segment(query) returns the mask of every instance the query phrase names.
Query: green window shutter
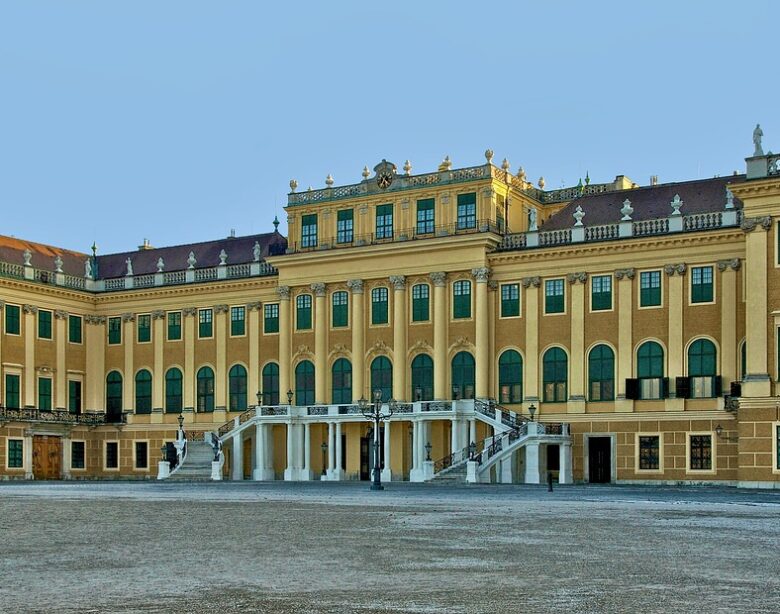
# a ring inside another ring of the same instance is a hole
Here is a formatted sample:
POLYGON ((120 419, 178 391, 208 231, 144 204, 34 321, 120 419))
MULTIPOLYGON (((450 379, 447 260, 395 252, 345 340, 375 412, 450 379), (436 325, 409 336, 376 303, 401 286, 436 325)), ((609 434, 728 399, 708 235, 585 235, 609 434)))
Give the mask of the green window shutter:
POLYGON ((20 408, 20 376, 15 374, 6 374, 5 379, 5 403, 6 407, 16 409, 20 408))
POLYGON ((23 468, 23 440, 15 439, 8 439, 8 468, 23 468))
POLYGON ((588 361, 589 401, 609 401, 614 400, 614 353, 610 347, 602 344, 595 347, 589 352, 588 361))
POLYGON ((310 214, 308 215, 303 215, 301 219, 302 226, 301 229, 301 247, 306 248, 316 247, 318 243, 317 214, 310 214))
POLYGON ((348 293, 344 291, 337 291, 332 296, 332 327, 346 327, 348 324, 348 293))
POLYGON ((268 304, 264 306, 264 331, 266 334, 279 332, 279 304, 268 304))
POLYGON ((427 321, 430 319, 429 302, 429 298, 430 290, 428 284, 418 284, 412 287, 412 320, 415 322, 427 321))
POLYGON ((544 354, 543 363, 543 402, 565 402, 567 399, 567 390, 568 368, 567 357, 564 351, 559 348, 551 348, 544 354))
POLYGON ((69 315, 68 318, 69 342, 74 343, 82 343, 82 317, 74 315, 69 315))
POLYGON ((243 336, 245 333, 245 307, 239 306, 235 307, 231 307, 231 336, 243 336))
POLYGON ((337 243, 351 243, 353 240, 353 209, 345 209, 343 210, 339 210, 337 214, 337 243))
POLYGON ((594 276, 591 281, 591 296, 592 302, 591 307, 591 311, 608 310, 612 308, 612 277, 608 275, 603 276, 594 276))
POLYGON ((514 317, 519 316, 520 312, 519 291, 519 284, 501 284, 501 317, 514 317))
POLYGON ((457 195, 457 230, 476 228, 476 192, 461 194, 457 195))
POLYGON ((417 224, 416 233, 421 235, 434 233, 435 227, 435 199, 430 198, 428 199, 422 199, 417 201, 417 224))
POLYGON ((376 239, 388 239, 393 237, 393 205, 390 204, 376 206, 376 239))
POLYGON ((5 305, 5 331, 7 334, 20 335, 20 307, 15 305, 5 305))
POLYGON ((644 307, 661 305, 661 271, 640 272, 640 306, 644 307))
POLYGON ((514 350, 507 350, 500 355, 499 362, 499 403, 517 403, 522 402, 522 359, 519 353, 514 350))
POLYGON ((52 312, 45 310, 38 310, 38 336, 42 339, 52 339, 52 322, 51 324, 52 312))
POLYGON ((109 344, 120 344, 122 337, 121 318, 117 317, 112 317, 108 319, 108 340, 109 344))
POLYGON ((42 410, 52 410, 52 393, 51 388, 52 382, 51 378, 38 378, 38 408, 42 410))
POLYGON ((372 289, 372 324, 376 325, 387 324, 388 322, 388 292, 387 288, 381 287, 372 289))
POLYGON ((209 338, 213 336, 213 309, 201 309, 198 311, 199 325, 199 338, 209 338))
POLYGON ((691 286, 691 303, 697 303, 713 302, 713 267, 693 267, 691 277, 692 281, 691 286))
POLYGON ((151 342, 151 316, 148 314, 142 314, 137 317, 137 341, 141 343, 151 342))
POLYGON ((169 312, 167 315, 167 338, 172 341, 181 339, 181 312, 169 312))
POLYGON ((471 283, 465 280, 457 281, 453 284, 453 318, 458 319, 471 317, 471 283))
POLYGON ((71 469, 85 469, 85 441, 71 441, 71 469))
POLYGON ((550 280, 545 281, 545 313, 549 314, 560 313, 564 313, 564 280, 560 279, 550 280))
POLYGON ((297 330, 307 330, 312 328, 312 297, 308 294, 298 295, 296 302, 296 314, 297 330))
POLYGON ((77 414, 81 414, 82 404, 82 395, 81 382, 76 380, 68 380, 68 409, 70 413, 77 414))

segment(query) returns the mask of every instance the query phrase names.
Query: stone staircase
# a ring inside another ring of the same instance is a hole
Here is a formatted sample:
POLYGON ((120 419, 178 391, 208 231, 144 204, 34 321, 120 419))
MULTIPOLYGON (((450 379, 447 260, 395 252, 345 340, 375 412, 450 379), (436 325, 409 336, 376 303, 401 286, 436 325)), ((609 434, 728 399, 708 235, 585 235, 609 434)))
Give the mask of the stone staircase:
POLYGON ((435 474, 430 483, 440 483, 444 484, 459 483, 465 483, 466 481, 467 467, 465 461, 435 474))
POLYGON ((211 444, 204 441, 187 442, 187 452, 183 462, 167 479, 175 481, 211 481, 212 469, 212 462, 214 459, 214 450, 211 444))

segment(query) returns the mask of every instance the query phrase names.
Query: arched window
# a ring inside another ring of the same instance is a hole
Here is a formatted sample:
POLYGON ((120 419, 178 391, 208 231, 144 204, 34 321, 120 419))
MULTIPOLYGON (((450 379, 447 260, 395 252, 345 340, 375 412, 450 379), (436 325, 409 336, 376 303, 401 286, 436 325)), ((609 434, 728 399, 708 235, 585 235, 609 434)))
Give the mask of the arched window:
POLYGON ((214 412, 214 371, 209 367, 204 365, 197 373, 197 412, 214 412))
POLYGON ((469 352, 462 351, 455 355, 452 360, 451 366, 452 370, 451 377, 453 397, 469 399, 474 397, 475 377, 475 364, 473 356, 469 352))
POLYGON ((295 402, 297 406, 312 405, 315 401, 315 371, 314 366, 311 361, 303 360, 296 366, 295 373, 295 402))
POLYGON ((235 364, 229 371, 229 411, 244 411, 248 408, 247 393, 247 371, 243 365, 235 364))
POLYGON ((332 404, 349 404, 352 400, 352 370, 351 363, 345 358, 339 358, 334 363, 332 367, 332 404))
POLYGON ((413 360, 411 364, 411 373, 412 399, 423 401, 433 400, 433 361, 429 355, 425 354, 418 354, 413 360))
POLYGON ((499 403, 518 403, 522 402, 522 387, 523 367, 521 354, 514 350, 507 350, 500 355, 499 362, 499 403))
POLYGON ((275 363, 268 363, 263 367, 262 374, 262 401, 264 405, 279 405, 279 366, 275 363))
POLYGON ((554 346, 546 351, 543 358, 543 402, 565 402, 567 399, 567 388, 568 366, 567 356, 563 349, 554 346))
POLYGON ((106 381, 106 407, 107 415, 111 418, 116 418, 122 415, 123 395, 123 389, 122 375, 117 371, 111 371, 108 375, 106 381))
POLYGON ((658 399, 663 398, 665 394, 664 387, 664 352, 662 347, 657 342, 649 341, 642 344, 637 351, 637 376, 639 380, 639 395, 640 399, 658 399))
POLYGON ((615 399, 614 390, 614 352, 609 346, 602 344, 592 348, 589 354, 588 361, 589 397, 589 401, 611 401, 615 399))
POLYGON ((371 395, 377 389, 381 390, 382 395, 381 397, 382 401, 388 401, 392 396, 392 382, 393 380, 392 365, 389 359, 384 356, 379 356, 372 361, 370 369, 371 371, 371 395))
POLYGON ((174 367, 169 369, 166 373, 165 378, 165 409, 167 413, 181 413, 183 404, 182 399, 182 382, 183 378, 182 373, 179 369, 174 367))
POLYGON ((135 413, 140 414, 150 414, 152 409, 152 374, 147 370, 144 369, 137 372, 135 379, 135 413))
POLYGON ((691 343, 688 349, 688 360, 689 392, 691 398, 708 398, 720 395, 720 378, 716 376, 717 368, 717 353, 715 345, 709 339, 698 339, 691 343))

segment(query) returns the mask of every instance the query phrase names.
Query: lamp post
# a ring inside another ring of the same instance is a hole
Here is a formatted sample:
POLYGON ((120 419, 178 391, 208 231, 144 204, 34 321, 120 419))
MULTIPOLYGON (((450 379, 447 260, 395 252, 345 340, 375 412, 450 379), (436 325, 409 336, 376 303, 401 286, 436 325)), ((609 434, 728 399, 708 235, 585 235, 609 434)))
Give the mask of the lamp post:
POLYGON ((322 468, 321 475, 324 476, 326 475, 326 455, 328 447, 328 445, 325 441, 321 444, 322 458, 322 468))
POLYGON ((256 394, 257 400, 257 406, 262 405, 262 394, 261 390, 258 390, 256 394))
POLYGON ((290 389, 288 389, 287 393, 288 405, 292 405, 292 401, 294 394, 292 390, 290 389))
POLYGON ((374 457, 373 478, 370 490, 383 490, 381 483, 380 437, 380 426, 382 421, 387 421, 393 414, 396 404, 395 399, 390 399, 387 405, 389 411, 382 413, 382 389, 376 388, 373 394, 373 401, 371 402, 362 397, 358 402, 361 412, 366 419, 374 423, 374 457))
POLYGON ((429 441, 425 444, 426 456, 426 461, 431 461, 431 457, 430 455, 432 448, 430 441, 429 441))
POLYGON ((182 437, 183 439, 183 425, 184 419, 182 414, 179 414, 178 418, 177 418, 179 429, 181 439, 182 437))
POLYGON ((536 408, 534 404, 531 404, 528 409, 530 416, 531 421, 535 420, 534 419, 534 415, 536 411, 536 408))

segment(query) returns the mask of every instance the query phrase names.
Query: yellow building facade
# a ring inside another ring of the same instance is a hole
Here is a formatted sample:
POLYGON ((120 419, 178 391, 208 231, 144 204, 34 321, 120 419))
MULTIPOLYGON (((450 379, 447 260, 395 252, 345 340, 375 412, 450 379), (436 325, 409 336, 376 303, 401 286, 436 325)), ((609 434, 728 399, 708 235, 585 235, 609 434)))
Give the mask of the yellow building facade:
POLYGON ((486 152, 485 164, 455 170, 446 158, 435 172, 415 174, 383 160, 358 183, 299 192, 293 179, 287 205, 288 238, 276 232, 158 249, 145 242, 136 252, 106 255, 79 253, 7 237, 0 238, 0 297, 2 301, 0 455, 4 478, 157 478, 162 447, 176 439, 179 418, 190 443, 219 436, 224 458, 218 469, 224 479, 369 479, 375 442, 380 441, 383 479, 425 481, 447 475, 478 482, 540 482, 550 473, 562 482, 712 482, 773 488, 780 484, 780 405, 778 353, 780 322, 780 170, 778 156, 764 155, 759 141, 743 175, 641 187, 620 175, 613 182, 546 191, 486 152), (393 415, 377 435, 361 413, 360 399, 377 401, 393 415))

